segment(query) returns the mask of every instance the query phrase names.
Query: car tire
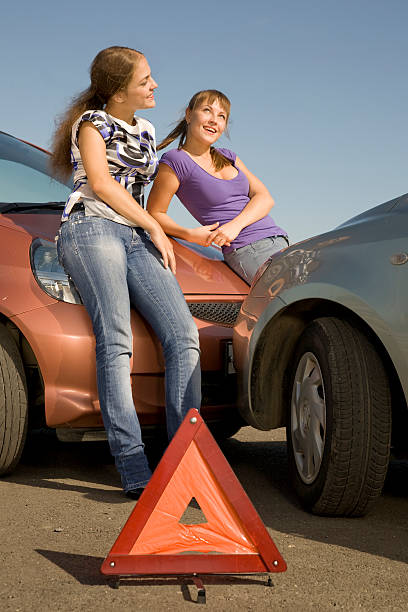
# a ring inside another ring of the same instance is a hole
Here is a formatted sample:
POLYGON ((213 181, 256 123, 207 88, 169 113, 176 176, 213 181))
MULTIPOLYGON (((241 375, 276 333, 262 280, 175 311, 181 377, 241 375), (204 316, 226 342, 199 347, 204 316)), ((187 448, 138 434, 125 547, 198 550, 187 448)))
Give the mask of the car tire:
POLYGON ((18 463, 23 449, 27 433, 28 409, 26 382, 22 360, 16 344, 4 325, 0 324, 0 475, 10 474, 18 463))
POLYGON ((287 440, 290 477, 299 498, 304 507, 315 514, 333 516, 362 516, 369 510, 381 493, 388 467, 391 436, 391 400, 388 378, 379 355, 363 333, 347 322, 336 318, 318 318, 307 326, 296 347, 291 378, 291 397, 288 403, 287 440))

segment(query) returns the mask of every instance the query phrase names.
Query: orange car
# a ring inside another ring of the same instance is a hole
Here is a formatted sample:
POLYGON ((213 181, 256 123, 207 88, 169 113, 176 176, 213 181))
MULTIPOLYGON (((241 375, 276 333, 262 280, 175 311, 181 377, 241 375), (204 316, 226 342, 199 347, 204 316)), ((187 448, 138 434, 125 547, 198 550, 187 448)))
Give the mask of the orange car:
MULTIPOLYGON (((0 399, 0 474, 8 473, 18 464, 29 424, 37 427, 45 424, 56 429, 59 438, 68 440, 92 438, 100 435, 103 430, 96 385, 94 338, 90 320, 75 289, 71 284, 58 262, 54 238, 59 226, 61 212, 71 187, 51 178, 47 168, 48 154, 44 151, 0 131, 0 166, 1 184, 0 207, 0 383, 2 387, 0 399)), ((236 409, 236 389, 231 358, 232 327, 249 287, 224 264, 219 249, 200 247, 176 240, 177 277, 200 332, 203 395, 202 414, 216 436, 227 437, 234 434, 243 423, 236 409)), ((133 397, 142 427, 165 428, 164 397, 164 366, 161 346, 148 324, 133 310, 132 314, 133 362, 131 370, 133 397)))

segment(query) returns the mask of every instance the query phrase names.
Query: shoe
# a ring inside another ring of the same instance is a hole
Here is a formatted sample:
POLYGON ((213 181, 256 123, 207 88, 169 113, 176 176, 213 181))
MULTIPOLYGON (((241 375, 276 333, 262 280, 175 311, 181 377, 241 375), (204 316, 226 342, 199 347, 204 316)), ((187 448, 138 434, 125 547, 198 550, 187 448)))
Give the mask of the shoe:
POLYGON ((140 487, 138 488, 137 488, 126 491, 126 496, 134 500, 138 500, 141 496, 144 490, 144 487, 140 487))

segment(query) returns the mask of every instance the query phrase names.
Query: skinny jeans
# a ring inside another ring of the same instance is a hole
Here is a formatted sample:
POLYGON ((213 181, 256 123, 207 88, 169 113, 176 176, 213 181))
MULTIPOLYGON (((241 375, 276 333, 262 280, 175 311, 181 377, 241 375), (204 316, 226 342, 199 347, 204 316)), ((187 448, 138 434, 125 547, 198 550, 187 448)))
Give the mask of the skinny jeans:
POLYGON ((245 246, 232 250, 224 254, 224 260, 241 278, 250 285, 259 267, 275 253, 285 248, 289 245, 288 239, 283 236, 274 236, 261 239, 245 246))
POLYGON ((166 418, 169 440, 173 437, 188 410, 193 407, 199 409, 201 401, 201 380, 198 331, 177 281, 170 269, 164 269, 160 253, 142 228, 123 225, 101 217, 87 216, 80 211, 72 213, 60 228, 57 246, 60 263, 75 284, 92 322, 96 343, 97 385, 101 411, 111 451, 125 491, 146 486, 151 474, 144 451, 139 422, 132 398, 130 375, 130 358, 132 354, 132 338, 130 322, 130 307, 135 308, 151 326, 162 344, 165 362, 166 418))

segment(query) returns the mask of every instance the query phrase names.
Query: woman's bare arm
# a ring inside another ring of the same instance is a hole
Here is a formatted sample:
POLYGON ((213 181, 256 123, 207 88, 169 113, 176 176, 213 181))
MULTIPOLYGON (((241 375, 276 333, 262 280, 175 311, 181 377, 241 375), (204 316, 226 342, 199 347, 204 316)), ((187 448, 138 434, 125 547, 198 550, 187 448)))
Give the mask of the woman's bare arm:
POLYGON ((274 201, 265 185, 252 173, 251 173, 237 156, 235 164, 246 176, 249 182, 249 201, 241 212, 232 220, 213 231, 208 238, 208 246, 212 241, 219 246, 228 246, 239 234, 243 228, 265 217, 270 211, 274 205, 274 201))
POLYGON ((197 227, 193 229, 185 228, 174 221, 167 213, 171 200, 179 188, 179 181, 173 170, 167 165, 162 163, 159 167, 159 172, 154 182, 148 198, 147 209, 150 214, 159 222, 166 234, 209 247, 210 242, 207 244, 208 237, 211 233, 218 225, 218 223, 210 225, 197 227))

